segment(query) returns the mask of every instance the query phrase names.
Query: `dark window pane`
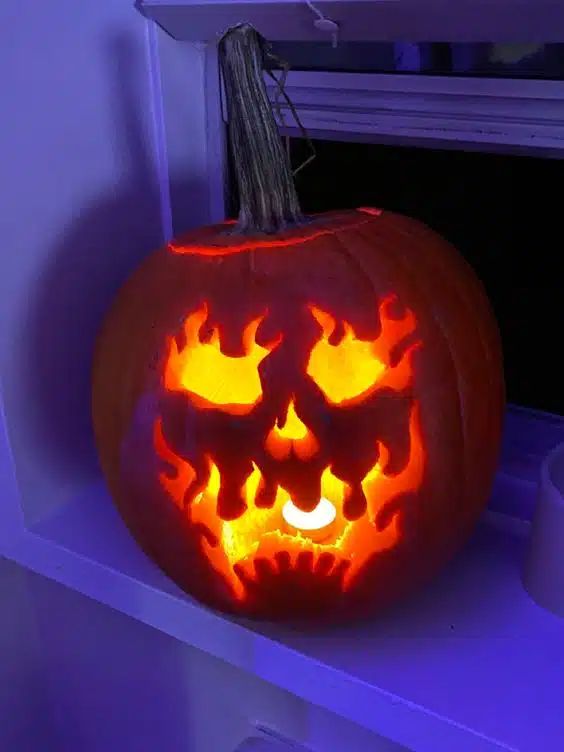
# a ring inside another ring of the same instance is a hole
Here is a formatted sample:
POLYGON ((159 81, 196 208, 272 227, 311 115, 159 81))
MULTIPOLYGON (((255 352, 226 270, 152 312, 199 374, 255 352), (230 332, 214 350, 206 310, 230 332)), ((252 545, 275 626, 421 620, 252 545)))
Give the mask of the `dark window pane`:
POLYGON ((338 72, 419 73, 430 75, 444 75, 555 79, 564 79, 564 44, 491 44, 487 43, 465 44, 432 43, 422 44, 363 42, 341 42, 334 49, 330 42, 280 42, 272 44, 274 52, 297 70, 326 70, 338 72))

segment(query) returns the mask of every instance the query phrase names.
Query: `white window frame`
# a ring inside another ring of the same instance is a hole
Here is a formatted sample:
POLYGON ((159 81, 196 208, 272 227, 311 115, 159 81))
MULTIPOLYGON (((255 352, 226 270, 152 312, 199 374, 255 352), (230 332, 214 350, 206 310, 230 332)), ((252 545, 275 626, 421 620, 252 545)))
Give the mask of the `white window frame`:
MULTIPOLYGON (((432 39, 451 42, 544 43, 564 41, 564 3, 560 0, 317 0, 313 3, 297 0, 136 0, 138 9, 167 33, 169 41, 182 46, 202 46, 204 65, 203 82, 206 117, 203 150, 208 161, 203 174, 208 187, 209 210, 205 219, 212 221, 222 218, 225 209, 223 184, 226 174, 225 150, 217 59, 217 40, 223 31, 242 20, 253 24, 269 41, 330 41, 330 35, 314 25, 320 14, 338 22, 340 41, 426 42, 432 39)), ((564 81, 392 74, 291 71, 287 82, 288 92, 308 133, 317 138, 471 150, 496 151, 560 158, 564 155, 564 81)), ((299 134, 286 103, 280 102, 280 127, 284 133, 299 134)), ((165 92, 163 123, 180 125, 178 97, 170 107, 165 92)), ((193 119, 186 119, 177 132, 186 134, 194 125, 193 119)), ((179 159, 186 147, 176 138, 173 151, 179 159)), ((267 78, 271 98, 275 96, 275 85, 267 78)))
MULTIPOLYGON (((395 74, 314 72, 290 71, 285 88, 297 110, 303 125, 312 136, 334 140, 351 140, 444 148, 491 150, 562 158, 564 154, 564 82, 557 81, 456 77, 395 74)), ((299 133, 286 101, 278 96, 281 117, 279 121, 282 131, 294 135, 299 133)), ((267 87, 272 101, 276 100, 277 85, 267 77, 267 87)))

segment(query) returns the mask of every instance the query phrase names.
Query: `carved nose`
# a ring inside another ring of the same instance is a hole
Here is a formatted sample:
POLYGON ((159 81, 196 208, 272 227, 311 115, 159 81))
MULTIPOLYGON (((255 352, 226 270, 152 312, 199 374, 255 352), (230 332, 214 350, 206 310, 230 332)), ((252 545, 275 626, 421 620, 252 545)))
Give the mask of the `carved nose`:
POLYGON ((282 460, 287 459, 292 453, 302 460, 307 460, 314 456, 319 449, 319 444, 314 434, 299 417, 296 411, 293 395, 286 409, 283 419, 279 418, 267 436, 266 449, 275 459, 282 460))

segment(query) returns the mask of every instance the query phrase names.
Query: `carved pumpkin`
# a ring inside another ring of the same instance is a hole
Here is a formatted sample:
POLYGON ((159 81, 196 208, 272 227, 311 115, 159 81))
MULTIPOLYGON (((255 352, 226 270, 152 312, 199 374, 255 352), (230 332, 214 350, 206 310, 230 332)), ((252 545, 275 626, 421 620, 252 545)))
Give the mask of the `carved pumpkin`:
POLYGON ((467 538, 485 504, 496 464, 503 404, 503 385, 497 328, 484 293, 473 272, 446 241, 416 221, 377 209, 359 209, 307 218, 269 234, 241 220, 239 228, 227 223, 190 232, 148 258, 121 290, 100 334, 94 369, 94 424, 103 468, 121 514, 140 545, 182 588, 214 607, 255 616, 282 617, 325 614, 350 618, 351 613, 384 606, 432 576, 467 538))

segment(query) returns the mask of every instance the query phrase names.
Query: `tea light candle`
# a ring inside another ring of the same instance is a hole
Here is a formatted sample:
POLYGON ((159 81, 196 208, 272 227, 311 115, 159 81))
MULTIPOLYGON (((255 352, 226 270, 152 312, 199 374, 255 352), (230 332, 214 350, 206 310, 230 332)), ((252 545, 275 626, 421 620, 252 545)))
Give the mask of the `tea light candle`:
POLYGON ((315 541, 319 541, 323 540, 330 534, 336 519, 336 507, 327 499, 322 497, 316 507, 311 512, 306 512, 300 509, 290 500, 285 503, 282 509, 282 515, 287 527, 290 532, 294 533, 298 532, 310 538, 315 541))

